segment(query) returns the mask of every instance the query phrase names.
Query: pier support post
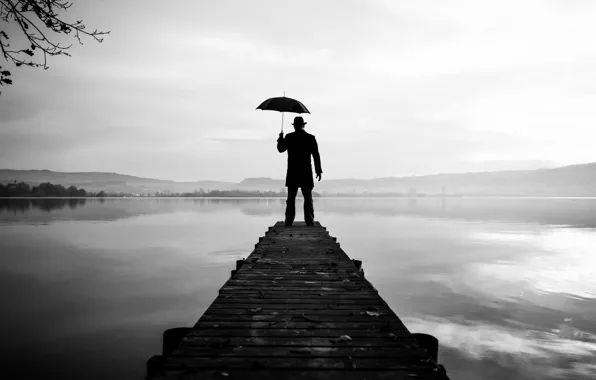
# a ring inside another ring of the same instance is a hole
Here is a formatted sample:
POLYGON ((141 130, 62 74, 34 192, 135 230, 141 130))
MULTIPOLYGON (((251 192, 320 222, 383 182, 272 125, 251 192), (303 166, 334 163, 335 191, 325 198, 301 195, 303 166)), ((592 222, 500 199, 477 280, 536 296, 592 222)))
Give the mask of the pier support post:
POLYGON ((153 355, 147 362, 147 379, 159 378, 163 377, 164 373, 164 369, 165 357, 162 355, 153 355))
POLYGON ((244 260, 237 260, 236 263, 236 271, 240 270, 240 269, 244 264, 249 263, 248 261, 243 259, 244 260))
POLYGON ((244 259, 242 260, 237 260, 236 263, 236 269, 231 271, 231 276, 229 277, 234 277, 237 272, 239 271, 242 266, 243 265, 248 263, 250 262, 244 259))
POLYGON ((192 328, 188 327, 177 327, 164 331, 163 335, 162 354, 164 356, 170 356, 173 352, 179 345, 182 340, 188 333, 192 328))
POLYGON ((364 277, 364 270, 362 268, 362 262, 363 261, 359 260, 352 259, 352 261, 356 267, 358 272, 359 272, 362 277, 364 277))
POLYGON ((427 350, 433 361, 436 363, 438 362, 438 343, 439 345, 438 339, 431 335, 422 333, 413 333, 412 336, 417 340, 419 344, 423 349, 427 350))

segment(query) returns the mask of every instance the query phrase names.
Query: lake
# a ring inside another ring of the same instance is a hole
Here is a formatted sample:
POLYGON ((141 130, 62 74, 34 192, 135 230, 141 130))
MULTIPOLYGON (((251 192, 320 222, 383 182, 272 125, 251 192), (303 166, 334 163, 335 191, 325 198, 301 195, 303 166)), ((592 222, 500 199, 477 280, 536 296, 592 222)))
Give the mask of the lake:
MULTIPOLYGON (((439 362, 444 364, 451 379, 596 379, 596 199, 485 199, 463 198, 377 199, 369 198, 347 199, 315 198, 316 219, 335 237, 349 256, 361 260, 367 277, 411 331, 429 333, 440 339, 439 362)), ((286 201, 279 199, 70 199, 0 200, 0 295, 2 300, 0 353, 6 374, 11 369, 18 370, 19 378, 86 379, 143 379, 146 362, 152 355, 161 353, 161 333, 168 328, 193 325, 213 300, 235 266, 235 261, 247 256, 268 227, 282 219, 286 201)), ((297 200, 297 220, 301 220, 301 198, 297 200)))

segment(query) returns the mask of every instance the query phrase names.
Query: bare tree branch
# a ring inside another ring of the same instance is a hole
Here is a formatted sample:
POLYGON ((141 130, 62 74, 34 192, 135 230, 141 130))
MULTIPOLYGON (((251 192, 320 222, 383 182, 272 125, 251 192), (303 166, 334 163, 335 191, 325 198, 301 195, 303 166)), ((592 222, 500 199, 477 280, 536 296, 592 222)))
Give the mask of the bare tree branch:
MULTIPOLYGON (((48 70, 47 57, 60 55, 71 56, 68 52, 72 45, 62 45, 58 42, 53 41, 47 32, 51 31, 57 34, 68 35, 73 33, 79 44, 83 44, 81 37, 85 36, 92 37, 96 42, 103 43, 103 36, 111 32, 95 30, 89 33, 81 19, 74 22, 67 22, 62 19, 60 14, 65 12, 73 5, 73 1, 59 0, 0 0, 0 50, 4 59, 18 67, 23 65, 33 67, 42 67, 48 70), (1 28, 11 23, 17 25, 25 37, 27 46, 13 47, 7 29, 1 28), (31 58, 39 52, 43 53, 43 64, 31 58)), ((9 77, 11 72, 3 69, 0 65, 0 86, 13 84, 9 77)))

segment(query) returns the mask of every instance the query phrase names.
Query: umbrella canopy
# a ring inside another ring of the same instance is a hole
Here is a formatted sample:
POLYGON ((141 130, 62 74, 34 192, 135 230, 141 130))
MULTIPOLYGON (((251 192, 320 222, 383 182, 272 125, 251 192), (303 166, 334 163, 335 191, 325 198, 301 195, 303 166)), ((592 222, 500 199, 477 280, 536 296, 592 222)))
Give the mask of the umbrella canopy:
POLYGON ((285 97, 278 97, 270 98, 261 103, 256 109, 267 110, 272 110, 281 112, 304 113, 310 113, 309 110, 299 101, 291 98, 285 97))

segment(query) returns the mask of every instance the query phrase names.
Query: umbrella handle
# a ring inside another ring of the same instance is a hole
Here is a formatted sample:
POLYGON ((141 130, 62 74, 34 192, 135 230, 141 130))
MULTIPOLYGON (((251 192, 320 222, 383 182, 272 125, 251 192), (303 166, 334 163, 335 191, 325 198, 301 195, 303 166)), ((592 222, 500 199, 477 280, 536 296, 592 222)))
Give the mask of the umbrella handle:
MULTIPOLYGON (((281 131, 283 134, 283 124, 284 112, 282 112, 282 120, 281 131)), ((285 97, 285 92, 284 90, 283 97, 285 97)))

